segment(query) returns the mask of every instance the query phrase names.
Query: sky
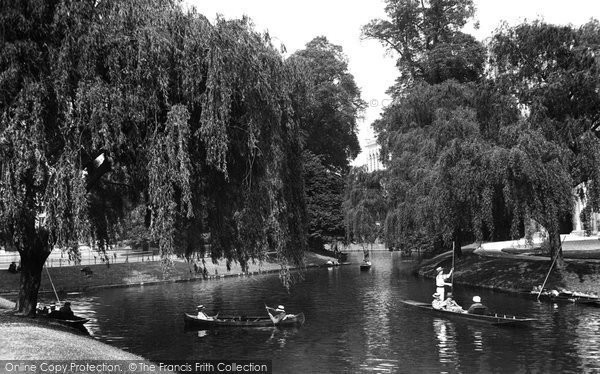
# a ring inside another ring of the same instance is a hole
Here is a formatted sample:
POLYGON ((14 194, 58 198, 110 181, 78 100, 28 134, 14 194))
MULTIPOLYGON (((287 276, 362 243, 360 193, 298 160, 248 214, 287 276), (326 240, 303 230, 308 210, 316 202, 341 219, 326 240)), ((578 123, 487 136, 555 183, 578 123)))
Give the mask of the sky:
MULTIPOLYGON (((378 118, 385 105, 391 100, 384 92, 392 85, 397 75, 394 55, 390 54, 377 40, 361 40, 361 27, 376 18, 385 18, 385 2, 381 0, 350 1, 346 0, 310 0, 296 1, 274 0, 185 0, 185 3, 195 7, 199 13, 203 14, 212 22, 218 13, 226 18, 239 18, 244 15, 250 16, 258 32, 268 31, 275 46, 281 44, 285 45, 288 55, 304 48, 305 44, 315 37, 325 35, 331 43, 341 45, 349 60, 349 69, 361 90, 361 95, 368 105, 360 122, 358 136, 362 147, 375 138, 370 124, 378 118)), ((475 30, 470 24, 464 30, 484 42, 504 20, 510 25, 542 18, 546 23, 581 25, 592 18, 600 19, 600 0, 474 0, 477 11, 474 19, 479 21, 479 29, 475 30)), ((360 165, 365 159, 365 155, 361 154, 354 163, 360 165)))

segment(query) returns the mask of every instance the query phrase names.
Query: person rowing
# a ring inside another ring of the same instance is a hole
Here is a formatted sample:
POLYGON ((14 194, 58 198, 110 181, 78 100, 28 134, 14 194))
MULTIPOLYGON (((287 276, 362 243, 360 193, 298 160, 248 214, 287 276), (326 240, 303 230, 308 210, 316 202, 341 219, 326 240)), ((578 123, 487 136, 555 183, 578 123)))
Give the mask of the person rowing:
POLYGON ((197 308, 198 313, 197 316, 198 319, 210 321, 215 320, 215 317, 208 316, 204 311, 205 310, 205 306, 203 305, 199 305, 197 308))
POLYGON ((451 269, 449 273, 445 274, 443 272, 443 267, 439 267, 435 270, 437 271, 436 280, 436 288, 437 286, 436 293, 440 295, 440 300, 445 300, 445 285, 452 286, 451 282, 450 284, 445 281, 450 278, 453 272, 453 268, 451 269))
POLYGON ((265 305, 265 309, 266 308, 269 315, 269 316, 274 324, 277 324, 285 319, 294 317, 294 315, 292 314, 287 314, 285 311, 285 307, 282 305, 278 305, 277 308, 272 308, 265 305))

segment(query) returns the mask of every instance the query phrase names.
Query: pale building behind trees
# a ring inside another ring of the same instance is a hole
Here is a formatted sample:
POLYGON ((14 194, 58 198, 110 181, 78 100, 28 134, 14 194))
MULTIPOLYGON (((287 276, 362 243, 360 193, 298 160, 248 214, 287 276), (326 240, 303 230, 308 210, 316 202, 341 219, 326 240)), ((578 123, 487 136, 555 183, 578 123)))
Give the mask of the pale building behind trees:
MULTIPOLYGON (((587 205, 587 189, 585 183, 583 183, 575 187, 573 191, 575 196, 575 204, 573 210, 573 228, 572 235, 586 236, 586 232, 584 224, 581 219, 581 213, 587 205)), ((600 214, 596 212, 592 212, 590 215, 589 222, 587 222, 588 233, 595 235, 598 234, 600 226, 600 214)))
POLYGON ((384 167, 380 160, 380 150, 381 148, 376 139, 368 139, 365 145, 362 149, 362 151, 355 161, 355 166, 360 167, 365 167, 368 172, 373 172, 379 170, 383 170, 384 167))

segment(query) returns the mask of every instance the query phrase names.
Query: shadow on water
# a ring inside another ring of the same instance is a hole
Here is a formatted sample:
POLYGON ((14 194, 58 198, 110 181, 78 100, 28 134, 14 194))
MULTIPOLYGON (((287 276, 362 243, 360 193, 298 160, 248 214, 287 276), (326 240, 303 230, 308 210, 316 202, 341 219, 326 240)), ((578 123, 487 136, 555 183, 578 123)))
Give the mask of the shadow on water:
POLYGON ((349 259, 354 265, 307 270, 304 281, 294 285, 288 294, 275 273, 252 277, 237 277, 205 282, 169 284, 131 288, 101 290, 83 295, 75 295, 72 301, 76 313, 91 320, 86 325, 93 337, 152 360, 231 359, 268 359, 273 361, 274 372, 465 372, 487 372, 508 373, 547 372, 574 373, 600 371, 600 309, 574 305, 555 305, 541 303, 507 294, 456 286, 453 293, 460 304, 467 307, 474 294, 480 295, 490 309, 503 313, 532 317, 540 320, 530 328, 508 329, 436 316, 403 304, 400 300, 407 299, 429 302, 434 289, 433 280, 418 278, 412 275, 413 262, 401 257, 398 252, 372 252, 370 270, 361 272, 359 265, 363 253, 351 253, 349 259), (198 304, 205 304, 208 314, 266 315, 264 305, 283 305, 291 313, 305 313, 306 321, 302 327, 293 329, 265 328, 224 328, 205 330, 184 330, 183 312, 194 313, 198 304))

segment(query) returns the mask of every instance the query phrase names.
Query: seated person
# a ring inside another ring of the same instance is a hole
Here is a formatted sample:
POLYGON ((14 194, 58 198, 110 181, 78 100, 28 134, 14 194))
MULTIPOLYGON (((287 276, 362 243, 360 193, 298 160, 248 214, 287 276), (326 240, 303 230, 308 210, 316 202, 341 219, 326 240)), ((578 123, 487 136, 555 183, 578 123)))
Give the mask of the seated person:
POLYGON ((462 313, 466 312, 465 311, 453 298, 451 294, 449 294, 447 298, 444 302, 444 304, 443 308, 446 310, 454 312, 462 313))
POLYGON ((216 318, 214 317, 208 316, 204 311, 205 307, 203 305, 199 305, 197 308, 198 312, 197 316, 199 319, 206 320, 213 320, 216 318))
POLYGON ((270 317, 274 324, 276 324, 288 318, 294 316, 286 314, 285 309, 283 305, 280 305, 276 308, 266 307, 268 313, 270 317))
POLYGON ((441 300, 441 297, 439 293, 435 293, 431 296, 433 296, 432 307, 435 309, 443 309, 445 305, 445 302, 441 300))
POLYGON ((73 318, 74 316, 74 314, 72 310, 71 309, 71 303, 69 302, 65 302, 63 306, 59 309, 59 311, 63 317, 64 318, 73 318))
POLYGON ((471 314, 487 315, 489 312, 488 308, 482 304, 481 303, 481 298, 478 296, 474 296, 473 299, 472 299, 474 303, 470 306, 467 312, 471 314))
POLYGON ((43 304, 39 303, 38 304, 37 309, 37 313, 44 315, 47 315, 49 312, 49 310, 47 306, 43 304))

